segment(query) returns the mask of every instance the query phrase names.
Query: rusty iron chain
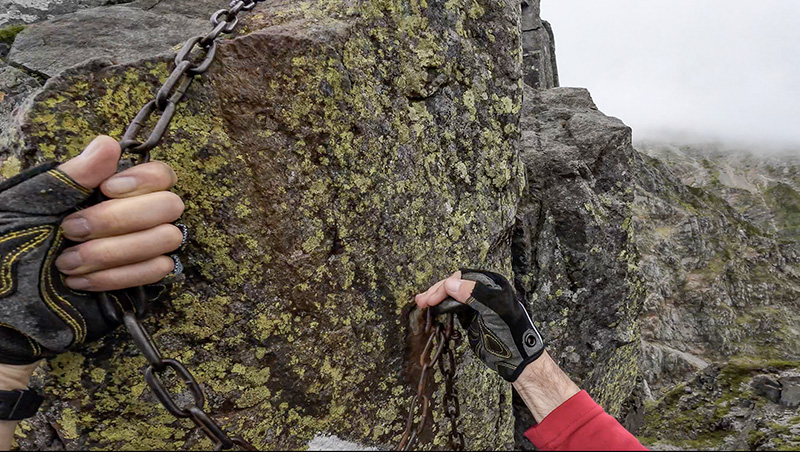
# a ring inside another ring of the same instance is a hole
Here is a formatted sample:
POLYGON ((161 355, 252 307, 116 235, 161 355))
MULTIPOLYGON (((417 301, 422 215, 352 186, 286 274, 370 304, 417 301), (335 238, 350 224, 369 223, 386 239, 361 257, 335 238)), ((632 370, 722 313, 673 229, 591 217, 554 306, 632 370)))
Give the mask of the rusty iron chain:
MULTIPOLYGON (((148 361, 144 376, 146 382, 162 405, 175 417, 181 419, 189 418, 215 444, 215 450, 226 450, 238 447, 247 450, 257 450, 241 437, 231 437, 204 411, 205 397, 203 389, 184 365, 175 359, 164 358, 141 321, 146 312, 148 301, 144 287, 111 293, 99 293, 100 305, 105 315, 112 320, 125 325, 135 345, 148 361), (185 406, 180 406, 165 385, 166 374, 170 369, 187 388, 194 402, 185 406)), ((238 14, 242 11, 250 11, 259 3, 266 0, 232 0, 227 9, 218 10, 211 17, 212 30, 208 34, 191 38, 186 42, 176 56, 175 67, 152 101, 144 106, 129 125, 120 143, 123 153, 138 156, 130 160, 133 165, 145 163, 150 160, 150 151, 160 143, 175 113, 177 104, 184 96, 195 78, 209 70, 217 49, 217 39, 223 34, 233 33, 239 20, 238 14), (156 122, 143 142, 137 138, 150 120, 156 122)))
POLYGON ((459 333, 454 326, 454 313, 447 314, 444 325, 433 316, 432 312, 429 308, 425 313, 425 324, 423 333, 429 335, 425 346, 420 356, 421 372, 416 393, 409 404, 405 430, 400 442, 394 450, 401 451, 407 451, 414 447, 431 413, 431 401, 426 392, 429 377, 433 373, 433 369, 438 362, 445 381, 445 393, 443 399, 443 407, 450 422, 449 442, 452 450, 464 450, 464 435, 458 431, 458 418, 460 414, 460 408, 455 389, 454 380, 456 367, 454 350, 461 338, 459 333), (447 366, 442 358, 445 355, 447 366))
POLYGON ((266 0, 232 0, 228 9, 217 10, 211 17, 212 31, 205 35, 192 37, 185 43, 175 58, 175 67, 158 92, 155 99, 147 103, 136 116, 127 129, 120 143, 123 151, 140 156, 136 163, 146 163, 149 159, 149 151, 156 147, 165 133, 175 113, 177 103, 182 99, 196 76, 207 72, 215 57, 217 49, 217 40, 222 34, 232 34, 239 20, 238 14, 242 11, 250 11, 259 3, 266 0), (145 123, 155 115, 160 115, 146 139, 142 142, 137 139, 145 123))
POLYGON ((450 423, 449 441, 451 450, 462 451, 465 449, 465 439, 463 433, 460 432, 458 426, 458 419, 460 416, 460 406, 455 387, 455 374, 456 370, 455 355, 455 348, 460 341, 460 334, 454 327, 453 314, 448 314, 448 322, 445 328, 444 337, 451 339, 445 347, 445 352, 443 357, 439 361, 440 370, 444 376, 445 389, 443 399, 443 407, 445 414, 448 418, 450 423))

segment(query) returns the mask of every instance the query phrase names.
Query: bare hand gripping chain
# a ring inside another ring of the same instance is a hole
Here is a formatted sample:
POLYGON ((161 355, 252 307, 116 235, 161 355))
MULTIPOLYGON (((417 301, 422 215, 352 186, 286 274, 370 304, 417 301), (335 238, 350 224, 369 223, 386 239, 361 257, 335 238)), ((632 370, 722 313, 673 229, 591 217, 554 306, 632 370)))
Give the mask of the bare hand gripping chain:
MULTIPOLYGON (((179 361, 163 357, 141 322, 146 311, 147 301, 144 288, 139 288, 110 294, 104 293, 99 294, 101 306, 106 316, 119 323, 123 323, 131 335, 135 344, 150 363, 145 372, 145 381, 166 409, 177 418, 190 418, 215 445, 215 450, 227 450, 238 446, 247 450, 257 450, 241 437, 231 437, 204 411, 205 395, 189 370, 179 361), (162 376, 170 368, 188 388, 193 398, 193 403, 185 407, 180 407, 165 385, 162 376)), ((134 164, 147 163, 150 159, 150 151, 159 144, 175 113, 176 105, 184 96, 195 77, 206 72, 214 59, 217 47, 217 39, 220 35, 232 33, 238 23, 238 12, 251 10, 263 0, 233 0, 227 9, 218 10, 211 16, 212 31, 204 36, 193 37, 186 42, 176 57, 174 69, 158 92, 155 99, 146 104, 132 121, 120 142, 122 152, 137 155, 134 164), (137 139, 147 119, 160 115, 146 140, 142 142, 137 139), (192 54, 195 50, 204 57, 198 64, 193 61, 192 54)))

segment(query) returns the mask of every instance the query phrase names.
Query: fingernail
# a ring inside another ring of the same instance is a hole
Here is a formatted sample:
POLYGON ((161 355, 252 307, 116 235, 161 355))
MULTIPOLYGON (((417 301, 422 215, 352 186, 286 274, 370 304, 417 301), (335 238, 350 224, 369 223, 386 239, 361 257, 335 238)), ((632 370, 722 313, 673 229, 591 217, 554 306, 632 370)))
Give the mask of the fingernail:
POLYGON ((124 176, 120 177, 115 177, 111 178, 105 183, 105 187, 107 191, 117 194, 124 194, 135 190, 138 184, 136 178, 128 176, 124 176))
POLYGON ((77 250, 65 251, 55 262, 58 269, 62 271, 68 271, 73 270, 79 268, 82 264, 82 259, 79 252, 77 250))
POLYGON ((88 236, 90 233, 89 223, 83 218, 78 217, 74 218, 69 218, 65 220, 62 224, 62 228, 65 235, 72 238, 80 238, 88 236))
POLYGON ((80 155, 83 158, 91 158, 101 147, 100 143, 98 138, 95 138, 84 150, 80 155))
POLYGON ((89 280, 85 278, 66 278, 66 285, 73 289, 78 290, 83 290, 87 289, 91 287, 89 280))
POLYGON ((445 281, 446 292, 451 293, 457 293, 459 290, 463 282, 463 280, 454 278, 450 278, 445 281))

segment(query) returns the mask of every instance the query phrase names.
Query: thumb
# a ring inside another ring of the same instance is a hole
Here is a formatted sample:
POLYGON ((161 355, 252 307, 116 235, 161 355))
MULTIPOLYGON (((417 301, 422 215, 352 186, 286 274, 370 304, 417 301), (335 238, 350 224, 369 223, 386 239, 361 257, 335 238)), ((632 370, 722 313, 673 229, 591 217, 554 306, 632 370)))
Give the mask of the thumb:
POLYGON ((116 172, 121 152, 120 147, 116 140, 108 136, 97 136, 85 149, 81 154, 59 166, 59 170, 65 173, 72 178, 75 182, 88 189, 93 189, 99 186, 100 183, 112 176, 116 172))
POLYGON ((455 273, 445 280, 444 287, 448 295, 458 301, 464 303, 469 299, 476 285, 475 281, 461 279, 461 271, 455 273))

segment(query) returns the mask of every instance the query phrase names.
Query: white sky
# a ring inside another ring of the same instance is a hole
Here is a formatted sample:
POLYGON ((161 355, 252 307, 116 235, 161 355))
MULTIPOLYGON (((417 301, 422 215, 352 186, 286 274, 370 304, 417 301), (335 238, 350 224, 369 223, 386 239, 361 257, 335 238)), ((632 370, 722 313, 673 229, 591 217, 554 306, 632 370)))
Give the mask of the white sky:
POLYGON ((719 139, 735 144, 754 142, 787 145, 800 150, 800 0, 542 0, 542 18, 553 24, 561 85, 588 87, 602 112, 620 118, 633 128, 635 139, 670 137, 679 140, 695 135, 705 139, 719 139))

